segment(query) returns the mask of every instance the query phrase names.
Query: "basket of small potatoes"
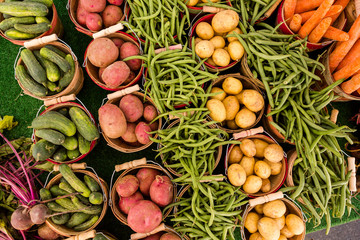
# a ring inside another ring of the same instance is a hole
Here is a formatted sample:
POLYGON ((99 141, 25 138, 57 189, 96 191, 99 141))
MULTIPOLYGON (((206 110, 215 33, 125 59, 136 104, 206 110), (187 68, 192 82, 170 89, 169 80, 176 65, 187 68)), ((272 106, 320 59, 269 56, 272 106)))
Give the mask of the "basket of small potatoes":
POLYGON ((262 197, 249 200, 249 205, 246 209, 243 215, 244 226, 241 228, 242 240, 258 240, 262 239, 273 240, 285 240, 289 239, 294 240, 301 240, 305 239, 306 230, 304 216, 301 209, 291 200, 285 198, 282 192, 278 192, 262 197))
POLYGON ((257 87, 252 79, 242 76, 239 74, 229 74, 221 76, 213 82, 211 91, 214 95, 210 97, 206 105, 210 112, 209 116, 214 120, 220 122, 219 127, 223 130, 229 133, 241 132, 242 131, 254 127, 260 120, 264 112, 264 98, 259 88, 257 87))
POLYGON ((268 136, 261 134, 265 130, 261 127, 257 128, 234 134, 233 135, 234 139, 239 139, 239 145, 234 144, 230 146, 225 159, 225 163, 226 173, 230 183, 235 186, 240 187, 243 192, 251 197, 256 197, 263 196, 278 190, 285 181, 287 169, 287 160, 281 146, 268 136))

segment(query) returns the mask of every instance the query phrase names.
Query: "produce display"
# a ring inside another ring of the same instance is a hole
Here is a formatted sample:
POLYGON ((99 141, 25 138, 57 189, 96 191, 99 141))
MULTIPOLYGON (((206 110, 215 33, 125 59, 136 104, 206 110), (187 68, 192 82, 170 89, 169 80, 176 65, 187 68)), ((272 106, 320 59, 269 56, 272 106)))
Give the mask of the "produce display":
POLYGON ((165 233, 164 232, 161 232, 157 233, 145 238, 142 239, 145 240, 181 240, 181 238, 177 235, 174 233, 169 232, 165 233))

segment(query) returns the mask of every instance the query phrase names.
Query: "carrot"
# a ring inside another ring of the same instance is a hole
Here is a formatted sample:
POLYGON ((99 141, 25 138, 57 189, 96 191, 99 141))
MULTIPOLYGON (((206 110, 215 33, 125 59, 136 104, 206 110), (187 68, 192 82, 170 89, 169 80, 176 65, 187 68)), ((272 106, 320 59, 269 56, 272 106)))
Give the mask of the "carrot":
POLYGON ((341 69, 355 60, 360 57, 360 39, 356 41, 356 42, 345 57, 340 63, 338 66, 336 70, 340 70, 341 69))
POLYGON ((339 70, 334 73, 333 76, 334 80, 336 81, 342 79, 346 79, 352 76, 360 70, 360 58, 355 58, 357 59, 353 59, 353 61, 349 64, 345 66, 339 70))
POLYGON ((360 75, 359 73, 355 75, 351 78, 351 79, 345 82, 344 82, 340 85, 342 89, 345 93, 350 94, 360 89, 360 75))
POLYGON ((324 0, 320 6, 310 18, 300 29, 298 33, 301 38, 304 38, 309 35, 312 30, 317 26, 327 13, 334 2, 334 0, 324 0))
POLYGON ((301 13, 309 11, 314 9, 320 6, 323 1, 324 0, 298 0, 296 6, 295 13, 301 13))
POLYGON ((297 33, 301 27, 301 22, 302 20, 300 14, 295 14, 292 19, 289 26, 291 30, 295 33, 297 33))
POLYGON ((297 2, 297 0, 285 0, 284 3, 284 15, 285 21, 289 24, 291 20, 294 15, 297 2))
POLYGON ((324 36, 326 38, 331 39, 337 41, 345 41, 349 40, 349 34, 339 29, 335 28, 331 26, 330 25, 324 36))
POLYGON ((353 46, 360 36, 360 17, 359 15, 351 27, 348 33, 350 37, 348 41, 342 42, 338 45, 336 46, 334 50, 330 55, 329 59, 330 71, 333 72, 344 58, 353 46))
POLYGON ((322 38, 328 29, 331 23, 332 19, 330 17, 322 19, 318 26, 314 28, 314 29, 310 34, 308 38, 308 41, 314 43, 318 43, 322 38))
MULTIPOLYGON (((341 12, 343 9, 344 8, 340 5, 333 5, 329 10, 325 16, 324 18, 327 17, 329 17, 341 12)), ((300 14, 302 18, 302 24, 304 24, 315 12, 315 10, 306 12, 300 14)))
POLYGON ((360 87, 357 91, 360 96, 360 87))
POLYGON ((311 11, 309 11, 301 13, 300 14, 301 18, 302 16, 302 24, 303 24, 308 20, 309 20, 311 16, 315 13, 315 10, 311 11))
MULTIPOLYGON (((333 4, 336 5, 341 5, 343 8, 344 11, 345 8, 348 4, 350 0, 338 0, 333 4)), ((340 12, 332 16, 332 23, 334 23, 341 13, 342 11, 340 11, 340 12)))

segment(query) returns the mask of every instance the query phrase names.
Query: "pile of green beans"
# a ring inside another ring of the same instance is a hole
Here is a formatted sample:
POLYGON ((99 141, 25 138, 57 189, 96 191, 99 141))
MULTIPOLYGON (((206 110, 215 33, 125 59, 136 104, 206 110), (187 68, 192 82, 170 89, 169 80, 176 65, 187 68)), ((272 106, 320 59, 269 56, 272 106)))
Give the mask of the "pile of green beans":
POLYGON ((171 220, 175 224, 174 228, 179 234, 185 235, 191 239, 214 240, 227 240, 225 239, 235 240, 234 233, 234 229, 240 225, 235 223, 237 219, 241 220, 241 212, 240 207, 247 204, 246 195, 241 192, 240 188, 236 188, 227 182, 217 182, 213 181, 209 183, 199 183, 197 188, 192 187, 187 191, 183 197, 169 207, 176 206, 175 215, 171 220))

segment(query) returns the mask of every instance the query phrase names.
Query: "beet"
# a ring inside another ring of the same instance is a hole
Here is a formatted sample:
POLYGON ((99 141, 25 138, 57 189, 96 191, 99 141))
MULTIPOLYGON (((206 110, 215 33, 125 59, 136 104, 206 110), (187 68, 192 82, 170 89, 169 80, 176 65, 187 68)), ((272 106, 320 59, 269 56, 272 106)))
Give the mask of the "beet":
POLYGON ((21 206, 18 208, 12 213, 11 218, 11 225, 17 230, 26 230, 32 227, 34 224, 31 220, 28 209, 25 208, 21 206))
POLYGON ((48 219, 50 212, 48 208, 43 204, 39 204, 34 206, 30 209, 30 210, 29 214, 32 222, 39 225, 44 223, 47 217, 48 219))

